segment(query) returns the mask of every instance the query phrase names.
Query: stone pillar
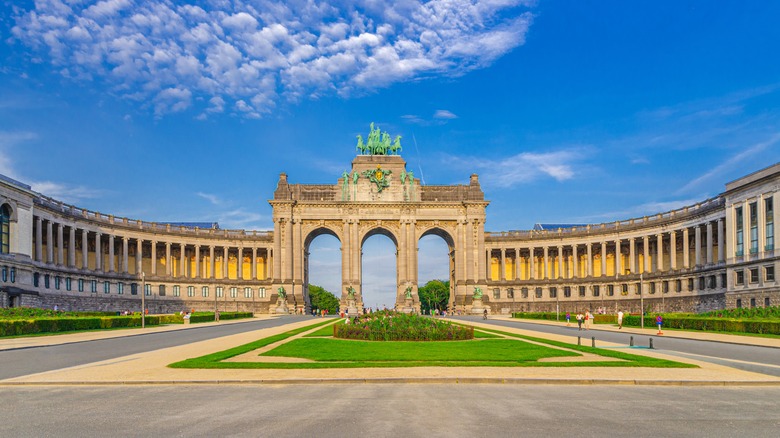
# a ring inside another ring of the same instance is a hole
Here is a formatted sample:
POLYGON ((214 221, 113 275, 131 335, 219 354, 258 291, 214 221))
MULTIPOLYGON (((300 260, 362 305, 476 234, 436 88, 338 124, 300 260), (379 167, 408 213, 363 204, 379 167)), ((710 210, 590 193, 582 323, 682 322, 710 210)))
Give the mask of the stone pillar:
POLYGON ((239 280, 243 280, 243 262, 244 248, 240 245, 237 250, 238 251, 237 256, 237 279, 239 280))
POLYGON ((82 235, 81 233, 82 239, 82 269, 89 269, 88 260, 88 232, 86 229, 82 229, 82 235))
POLYGON ((572 247, 572 261, 573 273, 572 277, 574 278, 578 278, 579 276, 579 265, 577 249, 577 244, 573 244, 572 247))
POLYGON ((606 242, 602 240, 601 245, 601 277, 605 277, 607 273, 607 259, 606 242))
POLYGON ((629 263, 628 269, 631 274, 637 274, 638 270, 636 264, 635 240, 632 236, 629 240, 629 259, 628 263, 629 263))
POLYGON ((187 277, 187 265, 188 260, 186 256, 186 246, 184 243, 180 243, 180 276, 183 277, 187 277))
POLYGON ((592 278, 593 274, 593 260, 592 247, 592 243, 588 242, 586 247, 587 249, 587 276, 592 278))
POLYGON ((64 225, 58 222, 57 227, 57 264, 61 266, 65 266, 64 247, 64 225))
POLYGON ((564 261, 563 254, 563 250, 562 246, 559 245, 557 248, 558 271, 558 277, 561 279, 565 278, 564 261))
POLYGON ((350 230, 349 219, 342 219, 342 234, 340 244, 341 242, 341 259, 342 271, 341 282, 339 285, 341 289, 336 295, 339 300, 341 297, 341 291, 346 287, 346 283, 350 280, 352 275, 351 270, 350 230))
POLYGON ((702 265, 701 248, 701 226, 697 225, 695 227, 695 266, 698 267, 702 265))
POLYGON ((68 266, 74 269, 75 265, 75 261, 76 257, 75 252, 76 245, 75 244, 76 240, 75 239, 75 228, 72 226, 70 226, 69 233, 68 261, 68 266))
POLYGON ((683 269, 689 269, 690 265, 689 242, 689 228, 685 228, 683 231, 683 269))
POLYGON ((192 274, 192 278, 200 279, 202 274, 201 269, 201 263, 200 244, 196 243, 195 246, 195 271, 193 276, 192 274))
POLYGON ((670 269, 673 271, 677 269, 677 262, 676 257, 677 259, 676 240, 676 231, 670 231, 670 269))
POLYGON ((515 248, 514 251, 515 256, 514 259, 515 267, 514 274, 514 278, 516 281, 522 279, 521 261, 520 252, 520 248, 515 248))
POLYGON ((108 235, 107 238, 108 238, 109 248, 109 272, 113 273, 115 270, 115 257, 114 242, 115 236, 111 235, 108 235))
POLYGON ((656 262, 658 272, 662 272, 664 270, 663 249, 663 234, 659 233, 657 236, 657 264, 656 262))
POLYGON ((137 246, 136 251, 136 275, 140 275, 143 271, 143 239, 137 237, 136 246, 137 246))
POLYGON ((46 263, 50 264, 54 264, 54 248, 53 225, 52 221, 48 219, 47 224, 47 244, 46 259, 46 263))
POLYGON ((529 248, 529 279, 533 280, 537 280, 537 275, 535 263, 535 258, 534 253, 535 249, 533 246, 529 248))
POLYGON ((643 236, 643 265, 642 272, 650 272, 650 265, 651 267, 650 261, 649 240, 648 236, 643 236))
POLYGON ((208 278, 211 279, 215 279, 215 249, 213 245, 209 245, 209 269, 208 278))
MULTIPOLYGON (((223 262, 222 266, 223 270, 223 279, 228 279, 229 277, 229 271, 228 267, 229 263, 229 250, 227 246, 226 246, 224 247, 223 248, 223 262)), ((289 292, 292 294, 292 291, 289 292)))
POLYGON ((250 277, 251 275, 251 280, 256 280, 257 278, 257 266, 256 262, 257 256, 257 249, 256 247, 252 247, 251 270, 250 277))
POLYGON ((549 260, 549 253, 548 248, 549 247, 545 246, 543 247, 544 269, 543 278, 546 279, 550 279, 549 260))
POLYGON ((173 273, 172 270, 171 244, 170 242, 165 242, 165 254, 166 260, 165 275, 169 277, 171 277, 173 273))
POLYGON ((102 240, 102 236, 100 232, 95 232, 95 271, 103 271, 103 263, 102 256, 103 254, 101 242, 102 240))
POLYGON ((40 262, 43 261, 42 244, 43 239, 42 226, 42 220, 39 216, 35 216, 35 231, 36 235, 35 256, 35 260, 40 262))
POLYGON ((622 240, 618 239, 615 242, 615 273, 616 279, 622 272, 621 248, 621 241, 622 240))
POLYGON ((706 261, 707 265, 711 265, 713 262, 713 229, 712 222, 708 221, 706 225, 706 240, 707 238, 706 247, 706 261))
POLYGON ((725 261, 725 252, 724 219, 720 218, 717 222, 718 246, 717 262, 721 263, 725 261))
POLYGON ((506 249, 504 248, 500 248, 500 267, 499 280, 501 281, 505 281, 506 279, 506 264, 505 266, 506 260, 506 249))
POLYGON ((151 241, 151 273, 154 277, 157 273, 157 241, 151 241))
POLYGON ((128 259, 129 255, 129 246, 128 248, 129 241, 128 237, 122 237, 122 273, 126 274, 129 273, 129 263, 128 259))

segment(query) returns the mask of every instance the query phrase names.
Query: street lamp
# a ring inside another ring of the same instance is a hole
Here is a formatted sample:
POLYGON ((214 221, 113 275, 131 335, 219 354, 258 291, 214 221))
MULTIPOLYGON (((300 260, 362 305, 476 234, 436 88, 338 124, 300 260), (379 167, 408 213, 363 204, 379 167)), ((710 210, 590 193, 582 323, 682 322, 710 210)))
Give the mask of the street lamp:
POLYGON ((643 273, 640 273, 640 281, 639 285, 640 289, 640 324, 641 328, 644 328, 644 315, 643 294, 643 273))
POLYGON ((142 319, 142 328, 145 328, 145 272, 141 271, 142 283, 142 307, 141 311, 142 319))

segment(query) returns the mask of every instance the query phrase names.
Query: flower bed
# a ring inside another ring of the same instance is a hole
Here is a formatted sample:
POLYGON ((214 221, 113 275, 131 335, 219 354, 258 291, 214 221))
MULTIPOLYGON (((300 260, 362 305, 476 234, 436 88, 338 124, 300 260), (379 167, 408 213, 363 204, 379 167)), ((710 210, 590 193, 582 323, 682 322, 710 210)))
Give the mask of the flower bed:
POLYGON ((474 338, 474 332, 472 327, 455 325, 447 321, 390 311, 384 311, 364 315, 351 319, 349 324, 334 324, 334 338, 378 341, 432 341, 465 340, 474 338))

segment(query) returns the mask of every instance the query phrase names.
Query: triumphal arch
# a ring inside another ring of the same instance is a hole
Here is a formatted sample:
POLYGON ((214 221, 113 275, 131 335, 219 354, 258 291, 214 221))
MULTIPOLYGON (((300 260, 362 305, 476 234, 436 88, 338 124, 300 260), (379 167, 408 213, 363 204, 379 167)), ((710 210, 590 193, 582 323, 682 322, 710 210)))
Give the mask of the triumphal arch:
POLYGON ((342 308, 351 312, 363 307, 362 268, 362 248, 368 237, 378 234, 388 237, 396 246, 396 310, 420 312, 420 302, 417 294, 418 280, 418 241, 427 234, 441 236, 449 248, 450 303, 471 311, 474 295, 486 287, 485 224, 487 204, 476 173, 471 175, 467 185, 422 185, 401 156, 400 136, 392 139, 372 124, 366 143, 360 136, 350 171, 346 169, 335 184, 291 184, 285 173, 281 173, 272 201, 274 227, 273 270, 278 283, 273 287, 283 294, 292 294, 293 301, 308 303, 308 257, 310 244, 318 236, 328 234, 339 240, 341 247, 341 289, 342 308))

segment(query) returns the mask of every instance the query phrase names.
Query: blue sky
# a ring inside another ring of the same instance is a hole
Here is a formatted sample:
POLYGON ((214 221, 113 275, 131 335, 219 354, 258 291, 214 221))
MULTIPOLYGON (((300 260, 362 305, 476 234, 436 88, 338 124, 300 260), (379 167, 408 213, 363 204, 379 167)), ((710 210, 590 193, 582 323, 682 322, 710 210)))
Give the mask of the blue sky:
MULTIPOLYGON (((726 182, 780 160, 780 25, 780 4, 775 2, 663 1, 650 2, 490 1, 364 1, 344 2, 72 0, 30 2, 5 0, 0 17, 0 172, 30 184, 41 193, 93 210, 152 221, 218 221, 223 228, 271 229, 270 198, 280 172, 286 172, 293 183, 334 183, 354 157, 355 135, 366 134, 372 120, 393 135, 403 135, 404 159, 427 184, 467 184, 470 173, 477 173, 489 200, 487 230, 529 229, 536 222, 602 222, 651 214, 693 203, 721 193, 726 182)), ((313 281, 328 285, 328 251, 338 251, 338 243, 317 239, 312 268, 313 281)), ((420 244, 440 261, 419 268, 423 280, 447 275, 442 243, 436 240, 420 244)), ((392 289, 393 277, 384 271, 367 274, 365 288, 392 289)), ((377 237, 375 256, 392 260, 391 249, 377 237)))

